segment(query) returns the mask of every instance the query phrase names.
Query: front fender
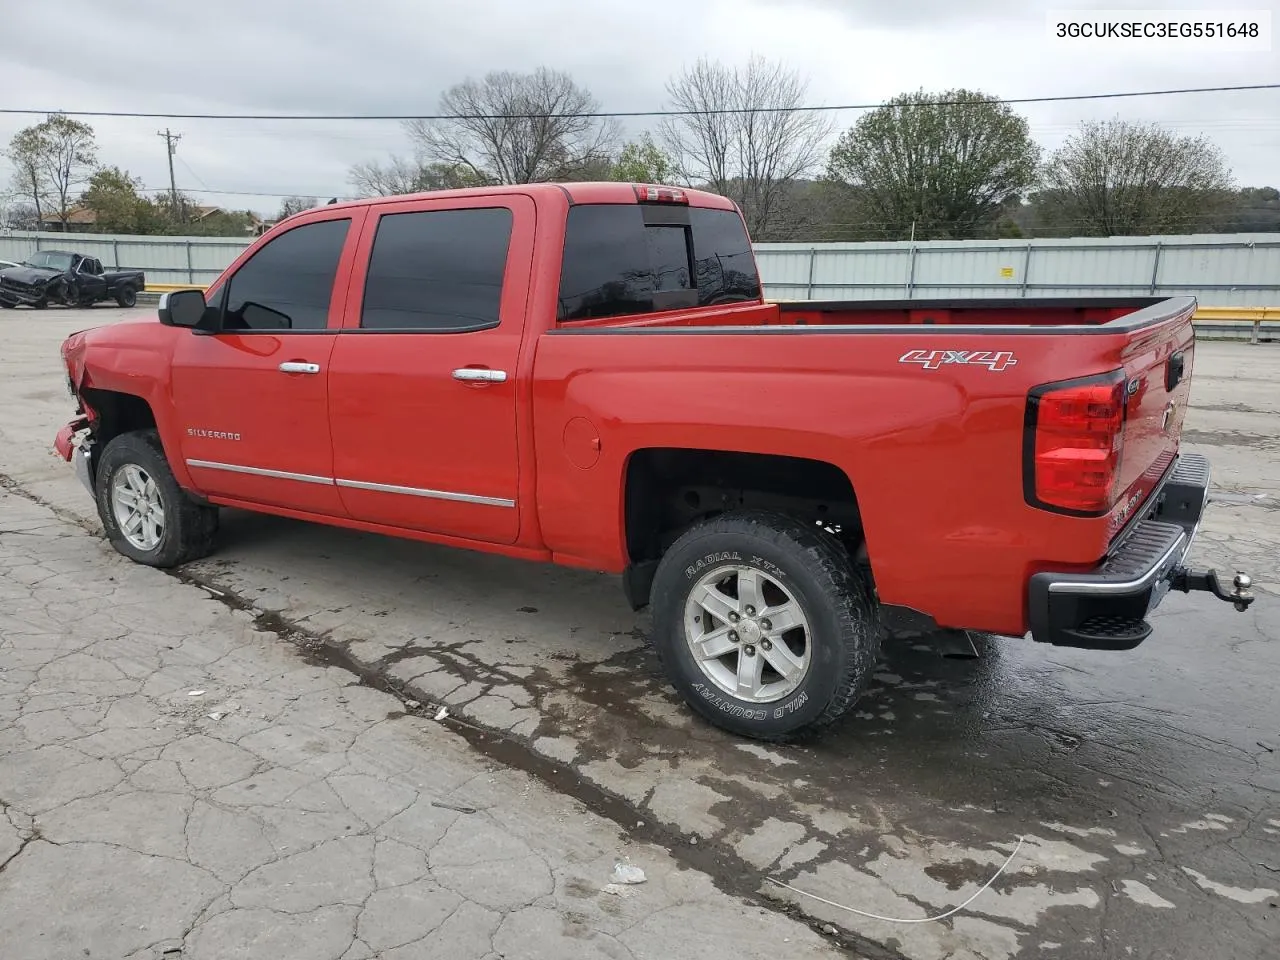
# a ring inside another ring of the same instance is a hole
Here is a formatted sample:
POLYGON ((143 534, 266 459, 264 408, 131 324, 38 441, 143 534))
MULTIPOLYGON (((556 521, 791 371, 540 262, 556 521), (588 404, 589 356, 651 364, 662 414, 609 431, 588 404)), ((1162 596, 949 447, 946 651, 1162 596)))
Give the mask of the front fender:
POLYGON ((171 470, 180 486, 198 492, 181 457, 176 413, 172 403, 171 380, 174 339, 179 331, 154 323, 126 322, 87 330, 73 335, 64 342, 62 350, 73 388, 92 421, 96 418, 91 399, 86 399, 86 391, 102 391, 134 396, 145 402, 150 410, 171 470))

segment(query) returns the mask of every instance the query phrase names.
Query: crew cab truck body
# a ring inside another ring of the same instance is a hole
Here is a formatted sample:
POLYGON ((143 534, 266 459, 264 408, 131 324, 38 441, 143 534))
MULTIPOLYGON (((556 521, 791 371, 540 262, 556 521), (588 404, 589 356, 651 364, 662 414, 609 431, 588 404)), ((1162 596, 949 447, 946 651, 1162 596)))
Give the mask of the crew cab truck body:
POLYGON ((100 260, 73 252, 52 250, 44 250, 35 253, 21 264, 0 271, 0 307, 11 309, 19 305, 27 305, 39 309, 47 307, 51 302, 73 307, 86 307, 111 298, 121 307, 133 307, 136 303, 137 293, 146 288, 144 271, 104 271, 100 260))
POLYGON ((1147 614, 1169 588, 1213 590, 1242 609, 1252 600, 1243 576, 1231 589, 1181 566, 1208 497, 1208 463, 1178 451, 1194 356, 1193 300, 846 303, 765 303, 742 217, 732 203, 712 194, 616 183, 472 189, 331 205, 287 219, 252 245, 208 290, 165 294, 157 320, 128 321, 71 335, 61 348, 78 413, 54 442, 95 495, 108 538, 137 562, 170 567, 213 550, 219 507, 226 506, 619 574, 633 606, 653 605, 655 647, 680 695, 711 721, 748 736, 779 740, 830 722, 847 710, 871 675, 882 636, 899 628, 977 630, 1087 648, 1129 649, 1150 634, 1147 614))

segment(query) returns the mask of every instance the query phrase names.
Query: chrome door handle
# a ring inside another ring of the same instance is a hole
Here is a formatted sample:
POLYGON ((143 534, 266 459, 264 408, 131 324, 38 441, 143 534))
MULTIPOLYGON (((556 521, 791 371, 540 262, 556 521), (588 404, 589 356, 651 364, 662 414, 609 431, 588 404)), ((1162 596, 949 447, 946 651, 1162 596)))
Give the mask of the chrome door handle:
POLYGON ((281 362, 278 368, 281 372, 315 374, 320 372, 320 367, 318 364, 305 362, 281 362))
POLYGON ((454 370, 452 374, 453 378, 460 381, 481 382, 505 382, 507 378, 506 371, 498 370, 471 368, 460 368, 454 370))

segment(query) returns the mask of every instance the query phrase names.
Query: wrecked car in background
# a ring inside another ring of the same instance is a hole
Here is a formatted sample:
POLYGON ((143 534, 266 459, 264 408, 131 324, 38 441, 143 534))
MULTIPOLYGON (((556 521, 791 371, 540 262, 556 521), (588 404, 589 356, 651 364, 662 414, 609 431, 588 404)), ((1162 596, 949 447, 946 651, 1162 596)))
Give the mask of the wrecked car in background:
POLYGON ((138 292, 146 288, 144 271, 104 271, 100 260, 73 252, 52 250, 36 252, 19 264, 0 271, 0 306, 9 310, 21 304, 42 310, 51 303, 74 307, 86 307, 105 300, 113 300, 122 308, 136 305, 138 292))

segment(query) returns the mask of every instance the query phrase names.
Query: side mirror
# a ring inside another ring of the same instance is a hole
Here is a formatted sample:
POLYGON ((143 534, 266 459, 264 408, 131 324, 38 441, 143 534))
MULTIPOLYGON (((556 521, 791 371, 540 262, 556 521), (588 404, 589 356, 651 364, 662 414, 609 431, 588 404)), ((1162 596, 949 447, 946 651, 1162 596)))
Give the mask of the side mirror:
POLYGON ((158 311, 159 319, 162 324, 176 327, 193 328, 198 327, 205 316, 207 307, 203 290, 197 289, 186 289, 163 293, 161 297, 158 311))

